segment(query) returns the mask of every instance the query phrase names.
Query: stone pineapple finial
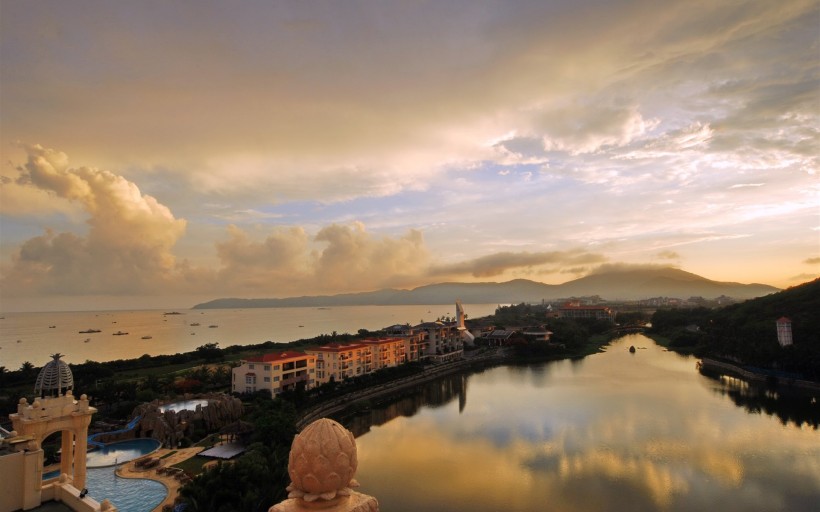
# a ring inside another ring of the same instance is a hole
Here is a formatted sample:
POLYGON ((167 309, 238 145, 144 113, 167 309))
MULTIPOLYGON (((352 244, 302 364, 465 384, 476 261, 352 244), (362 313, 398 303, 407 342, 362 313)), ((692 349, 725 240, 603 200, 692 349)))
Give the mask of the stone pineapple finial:
POLYGON ((288 471, 292 483, 287 487, 289 499, 270 508, 270 512, 297 512, 318 508, 336 512, 378 512, 378 502, 375 498, 355 492, 351 488, 360 485, 353 479, 358 465, 357 452, 354 435, 340 424, 328 418, 322 418, 310 424, 294 438, 289 457, 288 471))
POLYGON ((339 423, 327 418, 322 418, 310 424, 299 434, 295 435, 289 458, 288 471, 292 482, 288 489, 290 498, 300 498, 308 502, 320 499, 328 501, 340 496, 350 495, 350 487, 357 487, 358 483, 353 478, 358 465, 357 452, 354 436, 339 423))

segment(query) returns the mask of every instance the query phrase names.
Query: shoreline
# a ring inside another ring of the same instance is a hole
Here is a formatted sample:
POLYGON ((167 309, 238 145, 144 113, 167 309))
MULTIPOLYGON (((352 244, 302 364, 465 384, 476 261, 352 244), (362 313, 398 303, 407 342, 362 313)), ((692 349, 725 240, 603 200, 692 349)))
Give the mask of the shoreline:
POLYGON ((778 387, 791 387, 798 388, 809 391, 820 391, 820 382, 784 377, 771 376, 766 374, 755 372, 734 364, 704 357, 700 362, 700 368, 716 370, 722 370, 736 374, 736 375, 751 381, 766 383, 773 379, 778 387))

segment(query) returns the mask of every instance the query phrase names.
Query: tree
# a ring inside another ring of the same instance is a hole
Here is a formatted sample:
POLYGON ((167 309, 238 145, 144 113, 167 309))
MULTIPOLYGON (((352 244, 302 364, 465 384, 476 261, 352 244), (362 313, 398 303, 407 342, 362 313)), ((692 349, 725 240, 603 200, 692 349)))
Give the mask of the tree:
POLYGON ((24 377, 27 378, 34 374, 35 367, 30 361, 24 361, 21 365, 19 370, 24 377))
POLYGON ((219 361, 223 359, 223 350, 218 347, 218 343, 208 343, 197 347, 195 352, 197 355, 205 360, 205 362, 212 362, 219 361))

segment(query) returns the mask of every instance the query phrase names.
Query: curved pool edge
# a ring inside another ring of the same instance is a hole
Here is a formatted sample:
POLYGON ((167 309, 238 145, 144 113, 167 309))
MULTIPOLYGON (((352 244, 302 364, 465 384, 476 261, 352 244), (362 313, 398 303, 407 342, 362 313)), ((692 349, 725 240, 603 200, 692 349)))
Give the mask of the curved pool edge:
POLYGON ((121 478, 125 480, 146 480, 162 484, 165 490, 165 494, 159 502, 154 507, 152 511, 162 510, 162 507, 170 497, 171 493, 171 489, 166 482, 156 477, 136 475, 137 474, 127 475, 122 473, 121 469, 125 469, 123 464, 123 468, 115 469, 114 474, 116 478, 121 478))
MULTIPOLYGON (((112 447, 118 444, 130 443, 141 440, 150 440, 156 442, 156 447, 150 451, 129 459, 113 463, 109 463, 97 465, 87 462, 86 467, 89 469, 95 469, 116 467, 152 454, 162 449, 162 443, 158 440, 151 438, 133 438, 135 439, 126 440, 105 444, 104 448, 112 447)), ((91 454, 95 452, 95 450, 87 453, 91 454)))

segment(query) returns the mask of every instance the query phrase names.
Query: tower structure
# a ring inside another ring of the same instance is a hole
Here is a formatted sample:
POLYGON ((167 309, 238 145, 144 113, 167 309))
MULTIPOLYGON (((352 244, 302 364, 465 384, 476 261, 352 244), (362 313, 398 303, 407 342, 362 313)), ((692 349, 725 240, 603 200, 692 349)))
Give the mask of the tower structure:
POLYGON ((463 307, 460 300, 456 300, 456 327, 459 332, 462 339, 468 346, 473 346, 475 338, 472 333, 468 331, 465 324, 466 316, 463 307))
POLYGON ((16 413, 10 415, 14 431, 19 436, 28 440, 28 453, 36 458, 33 463, 35 467, 33 482, 26 482, 23 491, 24 510, 31 508, 31 504, 39 505, 42 500, 43 451, 42 446, 43 440, 53 433, 61 432, 61 481, 69 482, 75 489, 84 489, 86 482, 86 458, 88 431, 92 415, 96 412, 95 408, 89 406, 89 401, 85 393, 76 401, 73 395, 73 376, 69 366, 61 359, 62 355, 58 353, 41 370, 35 383, 35 399, 30 405, 25 397, 20 399, 16 413))
POLYGON ((792 329, 792 323, 790 319, 784 316, 780 318, 776 321, 777 333, 778 341, 781 347, 784 347, 793 344, 792 329))

